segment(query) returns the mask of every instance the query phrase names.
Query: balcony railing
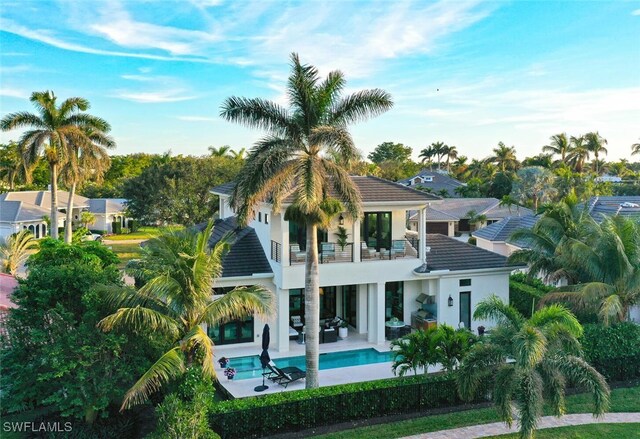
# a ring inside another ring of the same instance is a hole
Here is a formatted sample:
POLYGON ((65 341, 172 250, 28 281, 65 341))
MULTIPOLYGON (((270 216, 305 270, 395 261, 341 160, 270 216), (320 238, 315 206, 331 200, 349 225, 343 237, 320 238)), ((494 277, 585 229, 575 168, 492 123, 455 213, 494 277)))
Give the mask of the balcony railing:
POLYGON ((277 242, 272 240, 271 243, 271 260, 273 260, 276 262, 280 263, 282 259, 282 246, 281 244, 277 242))
MULTIPOLYGON (((336 243, 324 242, 319 244, 318 257, 318 261, 322 264, 340 262, 354 262, 353 247, 353 243, 348 243, 342 248, 336 243)), ((290 245, 290 265, 304 264, 306 260, 306 251, 300 249, 299 244, 290 245)))
POLYGON ((383 260, 404 259, 412 259, 419 258, 419 239, 407 238, 406 239, 396 240, 392 240, 390 248, 382 247, 378 249, 367 247, 366 242, 361 242, 361 261, 383 260))

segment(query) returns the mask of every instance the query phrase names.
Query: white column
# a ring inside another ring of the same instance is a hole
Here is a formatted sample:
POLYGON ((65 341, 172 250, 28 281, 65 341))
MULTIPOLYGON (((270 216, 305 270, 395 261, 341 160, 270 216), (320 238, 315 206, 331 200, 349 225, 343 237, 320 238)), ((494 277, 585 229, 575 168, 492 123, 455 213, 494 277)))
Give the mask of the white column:
POLYGON ((367 295, 367 284, 358 284, 357 287, 357 301, 356 328, 358 333, 361 334, 367 333, 368 322, 368 318, 367 295))
POLYGON ((368 299, 369 305, 368 314, 369 318, 368 333, 368 341, 371 343, 380 344, 384 344, 385 338, 385 283, 376 283, 374 284, 368 284, 368 299))
POLYGON ((361 224, 359 219, 355 219, 353 223, 352 229, 353 247, 353 262, 361 262, 361 255, 360 232, 360 228, 361 224))
POLYGON ((426 208, 424 208, 419 211, 418 220, 419 253, 421 262, 425 260, 425 247, 427 246, 426 237, 426 208))
POLYGON ((282 242, 281 259, 282 257, 281 263, 282 267, 290 265, 290 254, 289 231, 289 222, 284 220, 284 215, 281 215, 282 220, 281 223, 282 242))
POLYGON ((277 350, 280 352, 288 352, 289 350, 289 291, 278 288, 276 289, 277 301, 277 326, 276 330, 277 334, 277 350))

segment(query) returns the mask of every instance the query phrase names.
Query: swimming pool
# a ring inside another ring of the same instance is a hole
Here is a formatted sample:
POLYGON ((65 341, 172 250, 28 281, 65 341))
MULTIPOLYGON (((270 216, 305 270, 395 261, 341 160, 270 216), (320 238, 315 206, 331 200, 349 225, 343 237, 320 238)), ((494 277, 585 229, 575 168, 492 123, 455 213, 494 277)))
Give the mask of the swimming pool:
MULTIPOLYGON (((320 354, 319 361, 319 370, 388 362, 392 361, 392 355, 391 351, 385 352, 380 352, 372 348, 320 354)), ((250 356, 230 358, 228 367, 232 367, 236 369, 237 373, 234 379, 240 379, 261 378, 262 374, 262 369, 258 354, 254 356, 250 356)), ((278 358, 272 361, 280 368, 295 366, 305 371, 305 356, 294 356, 296 357, 278 358)))

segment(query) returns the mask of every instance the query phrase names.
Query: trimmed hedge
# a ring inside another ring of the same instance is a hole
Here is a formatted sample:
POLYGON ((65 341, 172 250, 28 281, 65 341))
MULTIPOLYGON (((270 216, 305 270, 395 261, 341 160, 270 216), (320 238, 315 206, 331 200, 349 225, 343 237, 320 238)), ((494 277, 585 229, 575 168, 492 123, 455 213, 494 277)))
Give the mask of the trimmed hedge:
POLYGON ((583 347, 585 360, 594 367, 609 380, 619 381, 640 378, 640 326, 630 322, 623 322, 606 327, 600 324, 584 324, 584 333, 580 341, 583 347))
POLYGON ((509 287, 509 304, 514 307, 527 318, 531 317, 533 306, 548 292, 554 288, 546 285, 538 279, 532 278, 528 278, 525 274, 519 273, 510 276, 509 287))
POLYGON ((293 392, 284 392, 257 397, 224 401, 215 405, 209 415, 210 425, 223 439, 230 439, 267 436, 276 432, 293 432, 324 425, 416 411, 432 408, 452 406, 463 402, 458 395, 455 378, 451 375, 423 375, 416 377, 405 377, 304 390, 293 392))
POLYGON ((121 234, 122 232, 122 226, 120 222, 119 221, 115 221, 113 222, 112 223, 112 233, 115 234, 121 234))
POLYGON ((128 222, 128 224, 129 228, 132 233, 138 231, 140 227, 139 221, 131 219, 128 222))

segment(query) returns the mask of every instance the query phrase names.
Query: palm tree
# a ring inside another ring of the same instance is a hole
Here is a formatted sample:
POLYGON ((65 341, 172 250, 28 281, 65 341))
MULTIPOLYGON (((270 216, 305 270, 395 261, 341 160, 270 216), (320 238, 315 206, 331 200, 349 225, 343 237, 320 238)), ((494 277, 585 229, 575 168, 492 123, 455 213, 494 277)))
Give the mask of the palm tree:
POLYGON ((83 211, 80 216, 80 221, 84 227, 88 229, 90 225, 94 224, 96 220, 96 217, 92 212, 88 211, 83 211))
POLYGON ((533 438, 545 399, 555 415, 559 417, 565 413, 565 389, 569 380, 586 387, 594 399, 593 415, 601 415, 608 410, 610 392, 605 380, 598 372, 580 357, 580 345, 578 339, 582 333, 582 328, 574 315, 562 306, 554 305, 539 309, 528 320, 514 308, 504 303, 494 295, 478 304, 474 314, 474 319, 488 319, 496 321, 497 325, 482 343, 475 344, 463 361, 458 373, 458 386, 461 396, 466 399, 472 399, 482 384, 490 383, 497 412, 503 421, 510 426, 514 423, 514 411, 518 413, 521 438, 533 438))
POLYGON ((490 157, 489 161, 494 163, 499 166, 503 174, 507 169, 514 170, 518 167, 518 161, 516 155, 515 147, 507 147, 503 142, 499 142, 498 147, 493 149, 494 156, 490 157))
MULTIPOLYGON (((105 148, 115 148, 115 141, 104 132, 94 130, 90 128, 85 128, 85 134, 88 140, 81 143, 69 142, 69 157, 67 161, 61 169, 61 176, 69 189, 69 193, 66 210, 65 236, 64 237, 65 243, 70 244, 72 240, 73 232, 73 212, 74 200, 77 186, 84 181, 90 179, 94 179, 100 182, 104 174, 109 167, 111 162, 108 154, 105 148)), ((107 130, 110 128, 106 126, 107 130)))
POLYGON ((186 369, 200 362, 203 376, 215 377, 213 362, 214 344, 203 329, 202 325, 216 326, 254 314, 265 317, 273 313, 274 298, 271 292, 261 287, 239 287, 217 299, 212 299, 214 281, 221 273, 221 261, 229 247, 229 235, 224 238, 211 249, 209 245, 214 223, 210 222, 206 228, 200 232, 190 229, 166 231, 158 237, 147 241, 139 268, 132 270, 132 274, 147 279, 147 283, 137 291, 125 289, 103 291, 108 303, 119 309, 99 322, 98 326, 106 332, 119 327, 135 331, 146 330, 163 333, 172 340, 174 346, 157 360, 126 393, 120 410, 124 410, 147 401, 149 396, 171 380, 183 374, 186 369))
POLYGON ((446 156, 447 172, 450 173, 450 164, 451 160, 455 160, 458 156, 457 146, 448 146, 446 152, 446 156))
POLYGON ((469 224, 473 226, 476 230, 480 228, 481 225, 487 220, 487 216, 484 214, 479 214, 474 210, 469 210, 465 215, 465 217, 469 219, 468 220, 469 224))
MULTIPOLYGON (((245 224, 257 203, 269 197, 272 201, 274 210, 278 210, 284 197, 293 192, 294 203, 285 214, 285 220, 298 219, 306 225, 305 305, 305 318, 308 328, 319 327, 319 286, 317 232, 318 225, 326 222, 340 209, 334 200, 327 198, 327 193, 334 192, 346 207, 347 213, 355 219, 361 215, 360 194, 344 168, 324 155, 328 152, 335 152, 347 163, 358 154, 347 128, 348 124, 381 114, 393 106, 389 93, 379 89, 364 90, 345 97, 340 97, 346 82, 341 71, 331 71, 325 79, 321 80, 315 67, 301 64, 298 55, 294 53, 291 57, 292 72, 288 80, 287 88, 291 109, 286 109, 275 103, 259 98, 229 97, 222 105, 221 116, 227 120, 267 131, 267 136, 255 144, 248 156, 231 198, 231 206, 237 212, 240 223, 245 224)), ((317 331, 309 331, 306 343, 306 387, 311 388, 318 387, 319 340, 317 331)))
POLYGON ((631 145, 632 152, 631 153, 632 155, 639 154, 640 154, 640 143, 635 143, 631 145))
POLYGON ((431 145, 427 147, 421 150, 421 151, 418 157, 422 159, 421 162, 423 165, 425 162, 429 165, 429 169, 432 170, 433 158, 436 154, 435 150, 434 149, 431 145))
POLYGON ((601 223, 590 222, 581 229, 581 236, 567 240, 565 244, 565 252, 570 262, 581 269, 580 283, 566 287, 563 291, 550 293, 541 300, 540 304, 556 301, 568 302, 577 309, 586 309, 596 311, 606 326, 612 321, 623 321, 628 319, 630 307, 640 302, 640 223, 621 216, 605 217, 601 223))
POLYGON ((454 173, 455 177, 459 180, 464 180, 468 177, 469 173, 469 165, 467 164, 468 158, 467 156, 458 156, 455 160, 453 164, 454 173))
POLYGON ((542 147, 543 152, 551 153, 553 155, 559 155, 562 163, 566 163, 567 157, 571 150, 571 144, 565 132, 551 136, 550 139, 551 141, 549 145, 546 145, 542 147))
POLYGON ((246 152, 246 148, 242 147, 239 151, 231 150, 229 151, 229 155, 233 158, 237 160, 242 160, 245 158, 246 152))
POLYGON ((438 326, 434 336, 435 340, 435 345, 438 352, 438 361, 442 366, 445 371, 450 372, 454 371, 461 363, 463 359, 477 339, 470 330, 465 328, 454 329, 451 325, 443 324, 438 326))
POLYGON ((584 136, 586 140, 586 146, 588 150, 594 154, 595 162, 595 170, 596 174, 600 174, 599 159, 599 154, 602 153, 607 154, 608 152, 605 146, 608 143, 597 131, 588 133, 584 136))
POLYGON ((11 141, 7 144, 1 146, 2 150, 0 152, 0 175, 2 175, 2 179, 9 185, 9 190, 13 191, 15 188, 16 180, 20 178, 26 183, 31 183, 30 177, 29 167, 22 156, 19 145, 15 142, 11 141))
POLYGON ((441 164, 442 158, 446 153, 448 146, 442 142, 438 141, 431 144, 430 147, 432 148, 433 154, 436 158, 437 156, 438 170, 442 169, 441 168, 441 164))
POLYGON ((50 167, 51 173, 51 236, 56 240, 58 236, 58 210, 57 187, 59 167, 68 160, 70 153, 70 143, 81 144, 89 141, 85 133, 87 129, 93 129, 100 132, 108 132, 109 126, 106 121, 84 112, 91 107, 87 99, 76 97, 68 98, 57 107, 56 102, 57 98, 52 91, 32 93, 30 100, 37 110, 37 114, 22 112, 8 114, 0 122, 0 127, 4 131, 20 128, 28 128, 19 141, 25 162, 33 164, 42 152, 50 167))
POLYGON ((216 157, 221 157, 225 156, 231 151, 232 151, 230 146, 226 145, 217 148, 213 146, 209 146, 208 149, 210 153, 211 156, 216 157))
POLYGON ((29 230, 22 230, 22 231, 7 238, 0 246, 0 259, 2 272, 11 274, 14 277, 17 273, 19 268, 26 260, 29 256, 31 250, 38 247, 38 243, 29 230))
POLYGON ((425 375, 428 373, 428 367, 435 365, 440 361, 440 355, 437 348, 436 328, 430 328, 426 330, 418 330, 400 338, 392 341, 390 345, 393 357, 392 372, 402 377, 411 370, 416 376, 418 369, 422 368, 425 375))
POLYGON ((590 152, 587 146, 585 136, 580 136, 576 137, 572 136, 571 139, 572 149, 567 157, 569 164, 571 164, 576 172, 582 173, 584 166, 585 162, 589 159, 590 152))

